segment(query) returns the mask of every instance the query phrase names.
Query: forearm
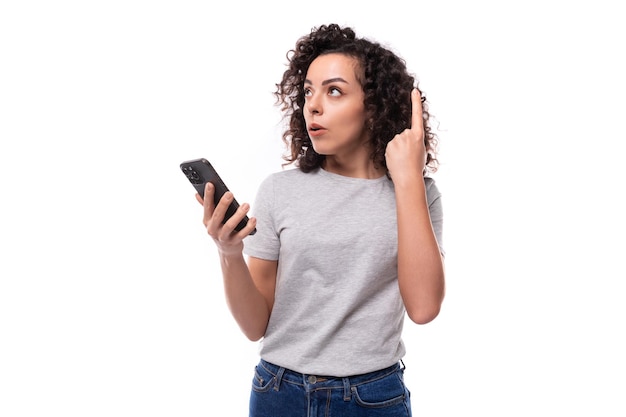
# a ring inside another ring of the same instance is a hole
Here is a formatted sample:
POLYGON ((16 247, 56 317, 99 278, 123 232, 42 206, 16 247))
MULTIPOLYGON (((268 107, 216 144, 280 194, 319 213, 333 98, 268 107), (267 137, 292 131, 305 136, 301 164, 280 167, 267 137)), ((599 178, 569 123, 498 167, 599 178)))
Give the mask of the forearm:
POLYGON ((270 308, 267 301, 257 287, 256 287, 242 253, 227 255, 221 254, 220 259, 223 276, 224 287, 227 304, 235 320, 243 332, 250 340, 255 341, 260 339, 264 334, 269 320, 270 308))
POLYGON ((408 315, 414 322, 422 324, 430 322, 438 315, 444 297, 445 287, 444 268, 443 261, 430 219, 424 181, 422 177, 415 176, 395 185, 398 223, 398 277, 400 290, 408 315))

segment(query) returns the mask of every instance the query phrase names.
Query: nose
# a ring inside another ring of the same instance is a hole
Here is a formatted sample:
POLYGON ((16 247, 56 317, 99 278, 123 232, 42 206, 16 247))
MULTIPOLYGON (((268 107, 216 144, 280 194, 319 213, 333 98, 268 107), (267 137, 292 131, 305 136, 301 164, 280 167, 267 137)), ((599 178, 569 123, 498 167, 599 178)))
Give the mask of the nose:
POLYGON ((306 100, 306 104, 305 108, 307 109, 310 114, 321 114, 322 112, 322 105, 321 101, 315 93, 312 93, 311 95, 305 98, 306 100))

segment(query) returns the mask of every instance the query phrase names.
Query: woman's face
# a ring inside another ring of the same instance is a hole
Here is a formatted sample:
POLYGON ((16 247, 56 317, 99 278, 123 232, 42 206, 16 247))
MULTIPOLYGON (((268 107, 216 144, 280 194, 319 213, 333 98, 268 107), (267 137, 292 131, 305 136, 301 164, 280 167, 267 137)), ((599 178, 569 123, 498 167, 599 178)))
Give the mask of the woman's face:
POLYGON ((348 156, 369 140, 368 131, 365 127, 367 118, 364 106, 364 92, 356 76, 356 72, 359 68, 357 59, 338 53, 333 53, 317 57, 310 65, 304 83, 305 104, 304 109, 304 116, 308 133, 315 151, 322 155, 348 156))

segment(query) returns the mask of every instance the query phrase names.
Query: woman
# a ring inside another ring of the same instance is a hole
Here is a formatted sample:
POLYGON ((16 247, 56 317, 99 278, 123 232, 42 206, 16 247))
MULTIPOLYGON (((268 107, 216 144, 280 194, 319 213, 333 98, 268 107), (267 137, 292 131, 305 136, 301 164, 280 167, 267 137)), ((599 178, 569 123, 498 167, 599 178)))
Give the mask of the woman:
POLYGON ((437 317, 444 297, 444 270, 441 243, 442 215, 440 195, 433 180, 425 174, 436 169, 436 138, 429 127, 426 103, 402 59, 377 43, 355 36, 354 30, 333 24, 318 27, 300 39, 289 55, 289 63, 275 94, 289 124, 282 137, 290 150, 285 160, 296 167, 272 174, 259 186, 254 215, 243 230, 235 233, 234 228, 251 208, 243 203, 235 216, 222 225, 225 211, 233 197, 230 192, 214 207, 212 184, 206 184, 206 199, 196 196, 204 208, 204 224, 218 248, 228 306, 244 334, 252 341, 261 340, 260 361, 255 370, 250 401, 250 417, 330 415, 353 416, 411 416, 409 392, 403 381, 405 348, 401 336, 405 312, 414 323, 425 324, 437 317))

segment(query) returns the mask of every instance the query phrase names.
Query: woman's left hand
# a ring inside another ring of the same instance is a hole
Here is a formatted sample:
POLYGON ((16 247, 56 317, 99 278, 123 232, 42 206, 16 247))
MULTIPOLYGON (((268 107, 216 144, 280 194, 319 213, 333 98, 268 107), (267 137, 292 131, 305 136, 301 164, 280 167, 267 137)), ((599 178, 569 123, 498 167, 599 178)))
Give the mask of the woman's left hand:
POLYGON ((400 180, 406 176, 418 175, 422 178, 427 156, 424 141, 424 131, 423 114, 421 96, 418 89, 414 88, 411 93, 412 114, 411 117, 411 127, 396 135, 387 145, 385 156, 388 170, 393 181, 400 180))

